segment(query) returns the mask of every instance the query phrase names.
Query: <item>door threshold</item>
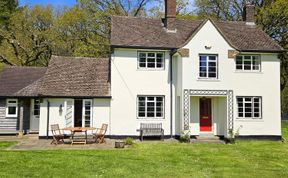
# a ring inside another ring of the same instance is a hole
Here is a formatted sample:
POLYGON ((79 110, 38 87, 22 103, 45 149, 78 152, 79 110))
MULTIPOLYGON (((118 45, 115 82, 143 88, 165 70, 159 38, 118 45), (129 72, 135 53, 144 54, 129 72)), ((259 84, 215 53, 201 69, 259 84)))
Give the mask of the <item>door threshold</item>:
POLYGON ((39 131, 30 131, 27 133, 32 134, 39 134, 39 131))

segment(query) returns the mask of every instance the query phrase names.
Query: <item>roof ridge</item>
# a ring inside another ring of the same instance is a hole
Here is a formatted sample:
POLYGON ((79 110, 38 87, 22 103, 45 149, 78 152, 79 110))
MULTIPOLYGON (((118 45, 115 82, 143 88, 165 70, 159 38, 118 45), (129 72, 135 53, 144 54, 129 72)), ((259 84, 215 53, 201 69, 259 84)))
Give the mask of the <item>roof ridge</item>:
POLYGON ((137 16, 126 16, 116 15, 112 15, 112 19, 114 17, 119 18, 134 19, 144 19, 157 20, 161 20, 161 18, 152 17, 146 16, 148 17, 143 17, 139 16, 141 17, 137 16))
POLYGON ((69 60, 74 59, 98 59, 102 60, 109 59, 107 56, 106 58, 104 57, 99 58, 93 57, 85 57, 75 56, 77 57, 73 56, 60 56, 52 55, 51 60, 54 58, 55 59, 56 58, 60 58, 71 59, 69 60))
POLYGON ((4 68, 26 68, 29 69, 27 68, 41 69, 47 68, 48 67, 40 66, 6 66, 8 65, 4 66, 4 68))

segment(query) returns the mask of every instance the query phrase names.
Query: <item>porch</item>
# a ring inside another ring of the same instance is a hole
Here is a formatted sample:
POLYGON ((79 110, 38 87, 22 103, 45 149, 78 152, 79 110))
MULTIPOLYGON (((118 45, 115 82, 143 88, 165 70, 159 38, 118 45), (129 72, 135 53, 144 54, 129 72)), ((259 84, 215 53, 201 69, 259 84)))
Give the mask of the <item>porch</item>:
POLYGON ((229 129, 233 129, 233 92, 229 90, 184 90, 183 108, 183 130, 189 130, 191 136, 199 136, 210 137, 216 136, 227 137, 229 129))

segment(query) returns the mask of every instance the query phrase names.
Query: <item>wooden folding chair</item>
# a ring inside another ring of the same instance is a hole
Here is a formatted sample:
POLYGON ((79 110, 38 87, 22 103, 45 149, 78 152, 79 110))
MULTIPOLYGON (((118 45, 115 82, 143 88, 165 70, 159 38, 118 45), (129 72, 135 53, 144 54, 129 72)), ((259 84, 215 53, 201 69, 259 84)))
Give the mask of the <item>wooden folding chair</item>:
POLYGON ((96 128, 96 131, 94 135, 95 141, 95 142, 99 143, 103 143, 107 142, 105 140, 105 136, 108 126, 108 124, 102 124, 101 128, 96 128))
POLYGON ((61 131, 59 127, 59 124, 54 124, 52 125, 51 126, 51 130, 53 135, 53 139, 51 143, 52 144, 56 144, 56 145, 61 142, 64 143, 64 135, 61 131))

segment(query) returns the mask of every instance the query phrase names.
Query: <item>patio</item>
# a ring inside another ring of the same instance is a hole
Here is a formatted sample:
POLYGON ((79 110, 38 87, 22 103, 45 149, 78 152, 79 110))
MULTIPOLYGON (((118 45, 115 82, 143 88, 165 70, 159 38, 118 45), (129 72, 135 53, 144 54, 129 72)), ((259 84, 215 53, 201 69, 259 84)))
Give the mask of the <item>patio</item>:
POLYGON ((114 149, 115 143, 116 140, 106 138, 106 143, 102 144, 95 143, 92 138, 88 138, 88 143, 86 144, 75 144, 71 145, 71 143, 69 139, 64 139, 65 143, 56 145, 54 144, 50 144, 52 140, 53 139, 38 139, 38 135, 37 134, 33 135, 24 135, 24 137, 20 139, 15 136, 0 136, 0 141, 18 141, 19 143, 11 147, 7 148, 7 150, 66 150, 93 149, 114 149))

